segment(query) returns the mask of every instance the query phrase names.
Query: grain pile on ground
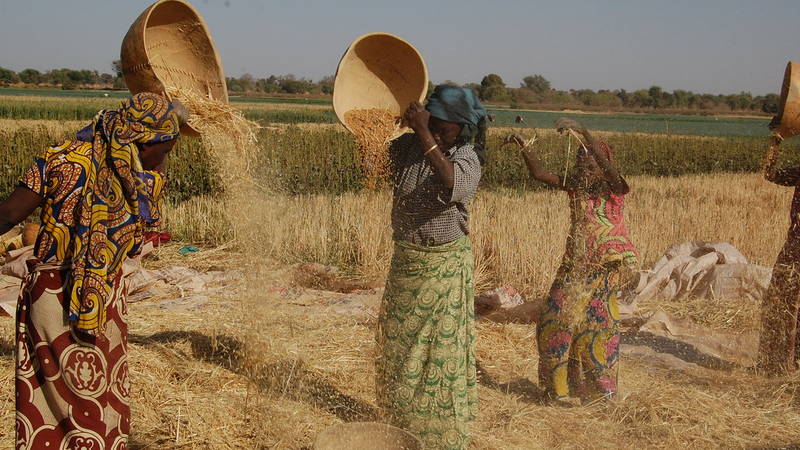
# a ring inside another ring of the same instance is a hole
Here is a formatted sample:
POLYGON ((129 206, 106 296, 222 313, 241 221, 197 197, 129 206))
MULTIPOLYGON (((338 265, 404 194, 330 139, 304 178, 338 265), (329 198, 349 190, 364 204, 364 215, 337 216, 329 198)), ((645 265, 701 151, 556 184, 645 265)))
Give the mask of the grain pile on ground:
POLYGON ((388 145, 390 139, 400 126, 400 118, 394 115, 389 110, 373 108, 371 109, 353 109, 345 113, 345 120, 349 128, 355 135, 362 168, 365 175, 367 188, 374 189, 384 186, 390 175, 388 145))

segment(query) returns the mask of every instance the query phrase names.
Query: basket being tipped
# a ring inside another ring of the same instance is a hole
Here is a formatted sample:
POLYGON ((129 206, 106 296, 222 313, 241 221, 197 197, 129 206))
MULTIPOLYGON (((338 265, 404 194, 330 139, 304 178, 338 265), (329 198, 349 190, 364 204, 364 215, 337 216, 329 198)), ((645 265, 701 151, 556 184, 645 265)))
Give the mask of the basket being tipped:
MULTIPOLYGON (((187 0, 158 0, 143 11, 129 29, 122 42, 120 58, 127 87, 132 94, 143 92, 169 93, 170 87, 178 87, 183 91, 193 91, 201 95, 227 103, 228 95, 222 63, 206 23, 194 7, 187 0)), ((181 132, 186 135, 195 136, 200 132, 190 125, 183 126, 181 132)))

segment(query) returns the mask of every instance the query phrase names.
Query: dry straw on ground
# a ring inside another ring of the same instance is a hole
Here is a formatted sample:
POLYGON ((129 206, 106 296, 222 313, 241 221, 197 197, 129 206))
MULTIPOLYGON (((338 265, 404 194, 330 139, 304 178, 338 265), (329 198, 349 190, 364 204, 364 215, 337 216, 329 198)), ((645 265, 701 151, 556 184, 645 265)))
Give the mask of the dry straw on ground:
POLYGON ((350 130, 354 133, 361 160, 361 165, 366 177, 366 184, 369 189, 375 189, 383 186, 390 175, 388 144, 389 140, 399 127, 400 119, 387 110, 374 108, 372 109, 356 109, 345 112, 345 120, 350 130))
MULTIPOLYGON (((626 216, 632 239, 640 251, 643 267, 650 267, 671 244, 693 240, 729 242, 742 251, 752 263, 771 266, 782 244, 788 224, 791 190, 767 182, 757 174, 718 174, 678 177, 629 177, 632 192, 626 197, 626 216)), ((273 259, 293 263, 312 261, 337 265, 355 274, 369 278, 384 277, 392 249, 390 221, 391 193, 381 191, 357 194, 293 196, 275 193, 253 199, 247 214, 259 228, 257 249, 273 259)), ((562 254, 569 220, 566 195, 557 191, 520 192, 516 191, 479 191, 470 208, 471 237, 477 262, 477 279, 481 289, 509 283, 529 294, 542 294, 548 287, 562 254)), ((225 206, 214 199, 197 199, 170 211, 170 226, 177 234, 198 237, 219 235, 226 225, 212 219, 223 216, 225 206)), ((211 240, 216 245, 225 241, 211 240)))
MULTIPOLYGON (((292 285, 290 267, 272 262, 269 257, 292 261, 340 259, 365 275, 380 277, 385 273, 390 248, 387 193, 366 193, 358 195, 300 197, 270 196, 253 203, 262 243, 241 256, 220 250, 198 261, 198 268, 212 267, 212 262, 250 274, 231 286, 229 294, 196 311, 162 309, 156 304, 138 303, 130 305, 130 358, 133 399, 132 448, 301 448, 310 446, 317 434, 338 421, 369 420, 375 415, 373 352, 374 322, 296 305, 317 303, 331 295, 292 285)), ((482 372, 479 394, 480 412, 473 430, 473 448, 502 449, 559 448, 764 448, 788 446, 800 441, 800 377, 764 379, 740 369, 721 371, 696 367, 683 370, 631 356, 623 345, 620 398, 607 406, 546 406, 540 403, 536 382, 537 352, 533 325, 478 323, 478 358, 482 372)), ((768 265, 775 259, 787 227, 790 190, 767 183, 757 175, 718 175, 670 178, 632 177, 626 213, 632 234, 648 266, 672 243, 689 240, 727 240, 739 248, 752 262, 768 265)), ((529 296, 540 295, 550 282, 562 250, 567 214, 563 194, 548 192, 518 194, 481 192, 472 207, 471 226, 483 286, 509 283, 524 289, 529 296)), ((680 313, 718 329, 747 330, 756 322, 757 305, 735 300, 647 305, 680 313)), ((13 319, 0 319, 0 447, 13 447, 13 319)), ((226 207, 217 199, 206 199, 207 204, 177 210, 171 226, 217 229, 225 224, 198 220, 212 210, 226 207)), ((204 254, 180 258, 168 247, 148 264, 185 265, 204 254)))

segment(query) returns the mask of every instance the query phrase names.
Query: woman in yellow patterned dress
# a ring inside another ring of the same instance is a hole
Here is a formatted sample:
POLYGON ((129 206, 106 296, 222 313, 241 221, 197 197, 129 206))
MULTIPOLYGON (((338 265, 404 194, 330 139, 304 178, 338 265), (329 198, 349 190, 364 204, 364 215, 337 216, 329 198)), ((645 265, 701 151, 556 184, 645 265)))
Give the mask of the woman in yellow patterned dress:
MULTIPOLYGON (((637 263, 637 251, 629 238, 623 215, 624 198, 630 189, 612 163, 612 148, 592 136, 587 129, 575 121, 561 118, 555 124, 560 133, 571 129, 582 135, 584 144, 578 152, 575 170, 564 179, 543 169, 534 153, 529 149, 522 154, 533 178, 568 193, 571 225, 562 262, 549 292, 546 308, 537 326, 537 340, 539 352, 539 384, 551 398, 560 399, 573 395, 587 402, 612 397, 617 391, 616 363, 619 353, 618 310, 617 299, 626 286, 637 263)), ((517 143, 524 145, 518 138, 517 143)))
POLYGON ((20 185, 0 207, 0 233, 5 232, 41 206, 41 227, 17 307, 16 354, 16 448, 21 449, 122 449, 126 448, 130 422, 125 291, 120 277, 123 260, 139 251, 145 227, 156 225, 160 220, 159 201, 164 183, 160 170, 166 157, 177 141, 185 109, 157 94, 143 93, 126 100, 118 110, 102 111, 73 139, 47 149, 26 173, 20 185))

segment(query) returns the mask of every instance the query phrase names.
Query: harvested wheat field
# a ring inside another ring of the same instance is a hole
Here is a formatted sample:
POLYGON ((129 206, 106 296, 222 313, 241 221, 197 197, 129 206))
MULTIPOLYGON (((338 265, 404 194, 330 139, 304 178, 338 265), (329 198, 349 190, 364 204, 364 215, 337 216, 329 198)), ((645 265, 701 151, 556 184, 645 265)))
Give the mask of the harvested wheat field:
MULTIPOLYGON (((201 302, 153 298, 129 305, 133 424, 130 448, 310 448, 317 433, 340 421, 370 420, 376 417, 372 360, 375 318, 373 312, 389 257, 389 193, 377 192, 338 196, 268 197, 252 204, 261 227, 246 238, 252 251, 243 256, 229 245, 181 257, 176 250, 184 243, 164 246, 144 262, 150 268, 183 264, 200 270, 225 270, 229 275, 225 286, 201 302), (297 264, 317 261, 342 267, 338 279, 302 276, 297 264)), ((800 442, 800 377, 764 379, 732 364, 719 369, 694 352, 672 352, 627 335, 623 340, 619 397, 609 404, 544 406, 536 379, 537 356, 534 325, 478 323, 478 357, 481 370, 480 413, 474 428, 472 448, 779 448, 800 442)), ((725 240, 736 246, 754 263, 770 265, 779 250, 788 221, 789 191, 768 184, 755 175, 712 175, 674 178, 633 177, 628 210, 629 224, 647 267, 672 243, 693 240, 725 240)), ((545 192, 523 194, 481 192, 473 205, 472 228, 478 266, 479 290, 504 284, 516 286, 531 300, 544 294, 560 256, 567 219, 561 195, 545 192)), ((743 333, 756 329, 757 305, 744 299, 720 300, 691 299, 671 304, 650 303, 643 308, 661 308, 716 330, 743 333)), ((217 201, 199 198, 170 209, 170 231, 181 236, 208 236, 223 241, 231 237, 219 234, 226 217, 217 201)), ((2 337, 0 348, 0 448, 13 447, 13 319, 0 317, 2 337)))

